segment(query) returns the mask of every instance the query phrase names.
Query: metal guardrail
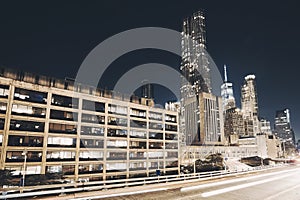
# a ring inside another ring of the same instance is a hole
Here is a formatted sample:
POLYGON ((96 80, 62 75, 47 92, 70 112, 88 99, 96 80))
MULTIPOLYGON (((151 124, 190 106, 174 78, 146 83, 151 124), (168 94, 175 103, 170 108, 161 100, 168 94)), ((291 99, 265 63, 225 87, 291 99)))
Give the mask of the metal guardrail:
POLYGON ((79 183, 62 184, 48 185, 27 187, 13 188, 9 191, 3 191, 0 199, 24 198, 25 197, 36 196, 49 195, 71 193, 88 191, 99 190, 103 190, 124 187, 155 184, 160 183, 164 183, 186 181, 197 181, 200 179, 204 180, 219 177, 224 177, 236 174, 243 174, 258 171, 268 170, 274 168, 282 166, 280 165, 273 165, 271 166, 265 166, 255 167, 251 169, 243 170, 236 170, 230 171, 226 170, 196 173, 162 176, 139 178, 126 179, 114 180, 98 181, 79 183), (24 193, 19 193, 22 191, 24 193))

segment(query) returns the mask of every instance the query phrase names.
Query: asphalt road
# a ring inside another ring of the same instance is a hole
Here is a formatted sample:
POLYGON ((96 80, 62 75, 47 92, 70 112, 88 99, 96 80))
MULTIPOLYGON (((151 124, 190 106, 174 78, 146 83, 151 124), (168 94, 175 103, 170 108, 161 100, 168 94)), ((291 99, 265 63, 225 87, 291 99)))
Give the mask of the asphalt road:
POLYGON ((64 196, 59 196, 41 197, 35 199, 67 200, 90 200, 94 199, 109 200, 199 200, 203 199, 208 200, 300 200, 300 166, 294 165, 296 166, 282 167, 261 171, 253 172, 249 174, 237 175, 209 180, 196 180, 192 182, 173 182, 166 184, 156 184, 107 190, 103 191, 103 190, 72 194, 64 196))
POLYGON ((249 176, 245 176, 216 180, 212 181, 214 182, 204 183, 183 184, 180 186, 176 185, 175 188, 167 188, 161 187, 158 191, 141 194, 123 195, 123 196, 104 198, 98 198, 96 199, 115 200, 194 200, 204 199, 207 200, 300 200, 300 166, 295 166, 271 172, 262 172, 249 176))
POLYGON ((222 200, 226 199, 231 200, 235 199, 252 200, 262 199, 267 200, 300 200, 300 168, 282 171, 268 174, 264 174, 256 175, 251 177, 243 178, 238 178, 231 180, 221 181, 213 183, 209 185, 208 184, 200 186, 187 187, 181 188, 182 196, 179 198, 175 198, 173 199, 188 200, 193 199, 222 200))

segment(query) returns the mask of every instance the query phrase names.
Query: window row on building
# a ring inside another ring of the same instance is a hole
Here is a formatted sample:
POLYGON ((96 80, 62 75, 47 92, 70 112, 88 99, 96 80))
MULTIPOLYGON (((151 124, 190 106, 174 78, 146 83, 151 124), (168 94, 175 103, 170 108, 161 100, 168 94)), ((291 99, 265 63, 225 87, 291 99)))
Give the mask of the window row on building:
MULTIPOLYGON (((172 173, 172 169, 177 168, 177 161, 171 161, 173 160, 167 161, 154 160, 148 161, 136 161, 124 162, 115 160, 113 161, 107 161, 106 163, 102 162, 93 162, 85 163, 87 162, 82 162, 78 164, 78 169, 76 169, 76 164, 71 163, 53 164, 46 165, 45 169, 45 173, 61 173, 65 176, 70 177, 75 176, 73 175, 78 174, 78 176, 85 175, 89 177, 94 176, 92 175, 97 173, 98 179, 103 179, 105 174, 107 180, 111 176, 117 174, 121 175, 125 175, 125 179, 127 173, 136 174, 136 172, 145 173, 149 173, 154 172, 158 169, 166 169, 166 172, 171 171, 172 173)), ((33 165, 31 164, 26 166, 27 175, 32 174, 41 174, 43 170, 42 171, 43 166, 39 165, 33 165)), ((7 169, 13 170, 13 174, 18 175, 23 171, 22 167, 24 166, 18 165, 8 165, 7 169)))
MULTIPOLYGON (((176 160, 178 156, 178 152, 173 150, 164 151, 160 150, 137 151, 131 150, 128 151, 120 149, 109 149, 106 151, 89 149, 79 150, 79 161, 101 161, 105 160, 107 161, 116 160, 124 162, 130 162, 136 160, 155 160, 159 159, 164 160, 164 159, 171 160, 176 160)), ((54 148, 49 148, 45 155, 47 163, 63 161, 76 161, 76 150, 58 150, 54 148)), ((13 150, 9 148, 6 153, 6 162, 10 163, 15 162, 15 163, 20 162, 24 162, 25 157, 23 151, 19 150, 13 150)), ((26 162, 31 163, 38 162, 42 162, 43 158, 43 154, 42 150, 30 150, 26 152, 26 162)))
MULTIPOLYGON (((79 143, 80 148, 96 148, 100 149, 107 148, 112 148, 145 149, 178 149, 178 144, 176 138, 169 140, 162 140, 156 141, 156 139, 142 140, 133 139, 119 138, 102 137, 100 138, 80 138, 80 145, 79 143), (104 145, 106 141, 106 146, 104 145)), ((44 141, 45 137, 41 136, 37 136, 9 135, 8 138, 7 147, 35 147, 35 148, 44 146, 44 141)), ((46 147, 51 147, 72 148, 76 148, 77 138, 57 136, 49 135, 47 139, 46 147)), ((0 135, 0 142, 2 143, 3 137, 4 136, 0 135)))
MULTIPOLYGON (((16 102, 25 102, 39 104, 38 107, 31 106, 31 104, 27 105, 18 104, 18 103, 13 104, 12 113, 17 114, 27 114, 31 116, 44 117, 46 113, 46 109, 41 105, 47 104, 48 94, 47 92, 42 92, 15 87, 14 91, 13 98, 16 102)), ((79 98, 77 97, 72 97, 73 93, 70 93, 70 96, 65 96, 57 94, 51 93, 51 100, 50 104, 53 106, 77 109, 84 111, 90 111, 104 113, 106 108, 105 103, 101 102, 84 99, 82 101, 82 105, 79 109, 79 98)), ((147 114, 146 109, 140 109, 132 107, 128 108, 127 106, 116 105, 114 104, 108 103, 107 108, 108 113, 113 114, 119 115, 123 115, 127 116, 128 114, 133 117, 142 118, 146 118, 147 114)), ((8 85, 4 85, 0 84, 0 98, 8 98, 10 91, 8 85)), ((158 112, 149 111, 149 115, 148 116, 150 120, 154 120, 163 121, 163 114, 158 112)), ((176 115, 165 114, 165 122, 177 123, 177 119, 176 115)), ((6 103, 1 103, 0 108, 1 112, 5 112, 6 103)), ((54 116, 56 113, 59 115, 63 114, 61 110, 60 114, 59 111, 52 111, 54 116)), ((69 115, 73 113, 64 114, 64 115, 69 115)))

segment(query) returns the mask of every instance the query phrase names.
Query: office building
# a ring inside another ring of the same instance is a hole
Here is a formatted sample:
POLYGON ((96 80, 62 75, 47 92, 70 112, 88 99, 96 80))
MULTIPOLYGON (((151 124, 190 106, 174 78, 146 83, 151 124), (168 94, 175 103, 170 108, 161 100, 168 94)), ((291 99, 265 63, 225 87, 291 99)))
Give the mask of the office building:
POLYGON ((180 91, 181 93, 181 130, 185 140, 185 145, 202 145, 206 143, 211 143, 212 141, 219 143, 222 134, 223 126, 221 130, 215 130, 209 134, 211 134, 211 139, 207 134, 207 130, 211 131, 211 126, 214 125, 218 126, 219 122, 223 124, 223 119, 220 119, 219 114, 222 109, 222 104, 217 97, 213 97, 212 93, 210 71, 208 59, 208 55, 206 51, 206 41, 205 18, 203 11, 199 11, 183 21, 182 44, 182 59, 181 68, 182 78, 180 91), (204 116, 204 111, 208 113, 213 113, 210 120, 204 116), (207 102, 212 103, 208 107, 207 102), (217 111, 216 109, 221 109, 217 111))
POLYGON ((290 113, 289 109, 282 109, 284 110, 280 110, 276 111, 274 129, 275 135, 279 137, 281 140, 287 144, 291 145, 295 145, 295 135, 291 125, 290 114, 290 113))
POLYGON ((225 112, 224 129, 224 132, 227 143, 232 144, 236 144, 238 143, 238 139, 239 137, 244 135, 245 130, 245 126, 243 116, 243 112, 238 108, 234 107, 229 109, 225 112))
POLYGON ((154 91, 153 89, 153 85, 149 83, 146 80, 142 82, 143 84, 143 86, 141 88, 141 97, 145 98, 152 99, 154 98, 153 91, 154 91))
POLYGON ((149 176, 159 169, 166 174, 179 173, 178 158, 179 145, 178 136, 178 115, 176 111, 161 109, 145 105, 140 98, 121 95, 115 92, 78 84, 76 86, 71 80, 60 80, 42 76, 38 76, 27 73, 16 73, 2 68, 0 79, 0 168, 13 170, 13 174, 43 174, 61 172, 67 179, 74 180, 82 179, 97 180, 103 180, 119 178, 129 178, 139 176, 149 176))
POLYGON ((258 107, 257 92, 256 88, 255 75, 247 75, 245 78, 244 83, 241 88, 241 102, 244 119, 245 128, 245 132, 244 135, 247 136, 254 136, 259 133, 260 133, 259 126, 258 111, 258 107))
POLYGON ((235 100, 233 92, 233 85, 232 83, 228 81, 227 74, 227 68, 225 64, 224 67, 224 82, 221 86, 221 93, 223 104, 223 109, 224 113, 229 109, 236 107, 235 100))
POLYGON ((224 136, 224 123, 223 118, 222 101, 221 97, 218 97, 210 93, 206 93, 202 92, 199 96, 199 102, 200 124, 200 143, 203 145, 220 145, 224 144, 225 139, 224 136))
POLYGON ((260 130, 262 134, 271 135, 272 133, 271 125, 270 121, 263 118, 261 118, 259 122, 260 126, 260 130))
POLYGON ((149 83, 147 83, 147 81, 142 82, 145 84, 141 87, 141 104, 146 105, 153 107, 155 104, 153 98, 154 100, 153 90, 154 92, 153 85, 149 83))
POLYGON ((257 134, 255 138, 256 138, 256 140, 258 151, 258 156, 262 157, 263 158, 278 158, 282 155, 282 151, 280 141, 275 135, 259 134, 257 134))

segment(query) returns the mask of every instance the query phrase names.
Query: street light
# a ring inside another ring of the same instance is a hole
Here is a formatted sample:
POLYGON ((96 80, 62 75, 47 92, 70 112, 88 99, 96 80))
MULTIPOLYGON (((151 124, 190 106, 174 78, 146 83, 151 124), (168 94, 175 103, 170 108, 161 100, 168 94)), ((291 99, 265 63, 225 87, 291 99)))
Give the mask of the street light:
POLYGON ((157 162, 157 170, 159 170, 159 155, 158 153, 157 162))
POLYGON ((284 162, 286 165, 286 153, 285 144, 286 140, 283 140, 283 152, 284 162))
POLYGON ((195 151, 193 154, 194 159, 192 160, 194 160, 193 165, 194 176, 196 173, 196 162, 195 164, 196 160, 195 151))
POLYGON ((22 155, 24 155, 23 171, 22 182, 22 187, 26 186, 25 185, 25 179, 26 169, 27 155, 27 151, 23 151, 22 155))
POLYGON ((227 160, 228 162, 230 155, 230 151, 231 153, 230 149, 225 152, 225 157, 227 153, 227 158, 226 156, 224 160, 226 161, 224 161, 225 167, 225 171, 229 170, 228 169, 227 166, 227 160))
POLYGON ((286 158, 285 153, 286 155, 285 142, 287 141, 283 140, 283 157, 286 158))
POLYGON ((260 161, 261 159, 261 167, 263 167, 263 160, 262 151, 260 151, 261 157, 260 161))
POLYGON ((158 152, 157 159, 157 166, 156 175, 159 176, 160 176, 161 172, 160 174, 159 162, 160 164, 159 157, 160 156, 158 152))

